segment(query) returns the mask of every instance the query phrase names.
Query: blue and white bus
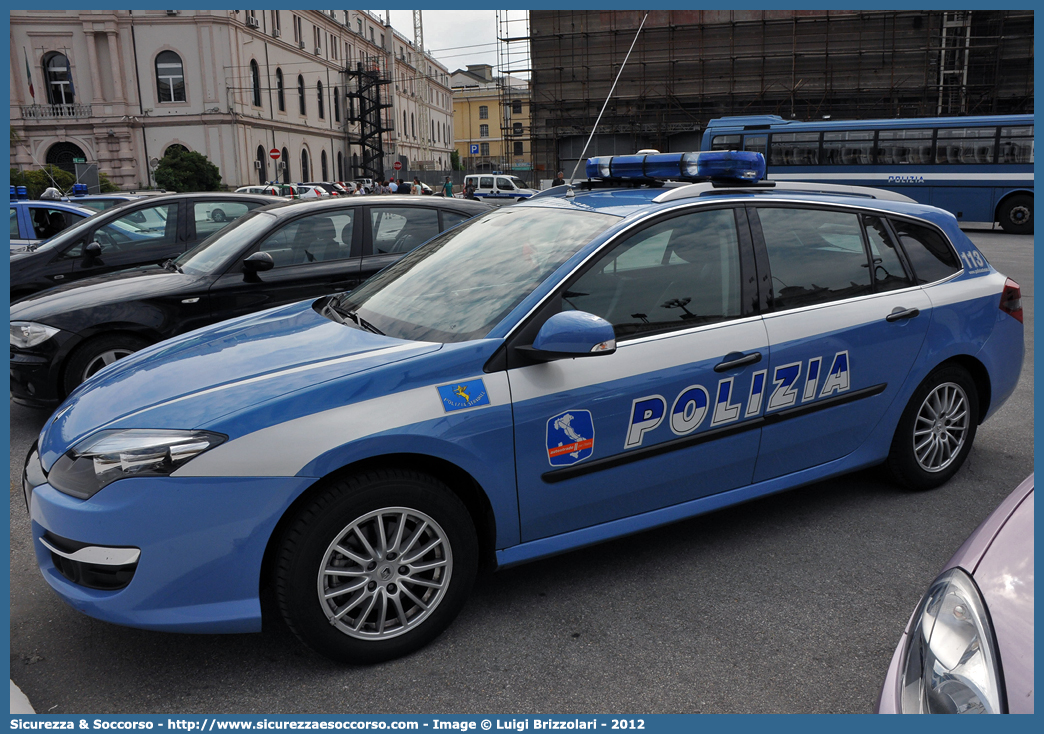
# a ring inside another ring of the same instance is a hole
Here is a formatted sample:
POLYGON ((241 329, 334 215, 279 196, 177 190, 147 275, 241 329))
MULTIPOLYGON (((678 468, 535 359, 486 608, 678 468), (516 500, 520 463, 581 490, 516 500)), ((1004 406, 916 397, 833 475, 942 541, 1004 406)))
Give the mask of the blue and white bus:
POLYGON ((1033 115, 1024 115, 846 121, 824 120, 804 123, 766 115, 711 119, 702 137, 702 150, 751 150, 765 154, 769 179, 871 186, 891 190, 949 211, 962 221, 999 222, 1006 232, 1025 234, 1033 233, 1033 115))

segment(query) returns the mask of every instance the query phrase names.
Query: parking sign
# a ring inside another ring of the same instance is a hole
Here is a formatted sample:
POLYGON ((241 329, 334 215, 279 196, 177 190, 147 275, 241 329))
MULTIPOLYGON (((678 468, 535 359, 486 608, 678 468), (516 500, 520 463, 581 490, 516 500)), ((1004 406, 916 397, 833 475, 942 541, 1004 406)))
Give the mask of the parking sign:
POLYGON ((479 151, 479 145, 477 144, 470 144, 470 154, 473 155, 478 155, 479 151))

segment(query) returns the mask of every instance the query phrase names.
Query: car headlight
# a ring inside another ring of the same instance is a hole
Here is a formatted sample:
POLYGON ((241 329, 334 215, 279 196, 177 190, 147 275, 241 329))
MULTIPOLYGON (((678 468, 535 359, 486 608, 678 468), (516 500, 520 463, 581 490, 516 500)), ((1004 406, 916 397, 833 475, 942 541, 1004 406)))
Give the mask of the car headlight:
POLYGON ((991 623, 983 600, 972 578, 959 567, 945 572, 936 579, 918 607, 908 640, 901 684, 901 708, 904 713, 1003 713, 999 662, 991 623))
POLYGON ((30 348, 46 341, 59 331, 59 329, 42 324, 32 322, 14 321, 10 323, 10 343, 14 346, 21 348, 30 348))
POLYGON ((48 483, 58 490, 81 499, 87 499, 112 482, 128 477, 168 475, 196 456, 224 442, 227 436, 203 431, 126 429, 101 431, 80 442, 57 460, 48 475, 48 483))

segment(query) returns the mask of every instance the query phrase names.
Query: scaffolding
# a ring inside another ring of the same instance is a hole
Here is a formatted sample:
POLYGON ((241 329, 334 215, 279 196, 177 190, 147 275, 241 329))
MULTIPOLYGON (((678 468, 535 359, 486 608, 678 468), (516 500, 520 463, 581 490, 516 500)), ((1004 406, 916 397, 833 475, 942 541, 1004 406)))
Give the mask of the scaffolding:
POLYGON ((497 36, 497 63, 499 74, 496 78, 497 82, 501 133, 503 145, 501 168, 511 168, 515 159, 514 146, 529 140, 531 133, 529 122, 530 116, 521 114, 524 105, 528 105, 530 96, 528 86, 519 86, 518 82, 523 79, 528 80, 531 73, 529 11, 496 10, 497 36))
MULTIPOLYGON (((791 119, 858 119, 952 115, 1025 113, 1033 111, 1033 11, 763 11, 653 10, 649 17, 596 134, 594 155, 649 148, 681 150, 699 146, 699 134, 711 118, 732 115, 774 114, 791 119)), ((579 152, 574 140, 588 135, 645 11, 536 11, 530 11, 534 157, 537 166, 554 171, 579 152)))

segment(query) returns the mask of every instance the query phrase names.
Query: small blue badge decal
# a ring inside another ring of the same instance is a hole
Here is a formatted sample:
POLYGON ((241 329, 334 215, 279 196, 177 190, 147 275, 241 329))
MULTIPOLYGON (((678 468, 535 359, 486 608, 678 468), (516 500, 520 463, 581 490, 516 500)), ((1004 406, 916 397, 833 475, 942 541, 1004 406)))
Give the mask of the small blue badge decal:
POLYGON ((593 455, 594 443, 594 432, 593 419, 589 410, 570 410, 557 415, 548 420, 546 430, 546 444, 549 463, 557 467, 572 465, 593 455))
POLYGON ((491 404, 482 379, 476 379, 437 387, 445 411, 449 412, 491 404))

